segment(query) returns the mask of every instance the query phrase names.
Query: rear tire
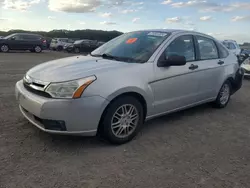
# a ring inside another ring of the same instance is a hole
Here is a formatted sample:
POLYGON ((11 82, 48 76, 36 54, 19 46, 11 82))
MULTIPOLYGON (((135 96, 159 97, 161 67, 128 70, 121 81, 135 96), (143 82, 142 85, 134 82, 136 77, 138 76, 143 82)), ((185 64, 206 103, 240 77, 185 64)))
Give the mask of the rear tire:
POLYGON ((231 81, 226 80, 228 81, 225 81, 220 90, 216 99, 214 103, 214 107, 219 108, 225 108, 227 105, 229 103, 232 91, 232 86, 230 82, 231 81))
POLYGON ((140 129, 143 124, 144 120, 143 108, 141 104, 138 100, 133 97, 127 96, 125 96, 117 99, 109 105, 105 111, 103 119, 100 125, 102 130, 101 133, 105 139, 107 139, 110 143, 115 144, 123 144, 128 142, 134 138, 136 136, 140 129))
POLYGON ((0 51, 5 53, 9 52, 9 48, 8 45, 4 44, 3 43, 0 47, 0 51))
POLYGON ((34 48, 34 52, 39 53, 43 52, 42 51, 42 48, 39 46, 37 46, 34 48))

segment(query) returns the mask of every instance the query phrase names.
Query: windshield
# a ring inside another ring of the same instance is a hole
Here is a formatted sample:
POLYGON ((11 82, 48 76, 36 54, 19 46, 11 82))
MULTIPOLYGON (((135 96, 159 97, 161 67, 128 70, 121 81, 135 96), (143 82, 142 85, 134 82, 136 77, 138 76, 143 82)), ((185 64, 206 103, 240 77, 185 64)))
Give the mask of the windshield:
POLYGON ((3 38, 4 39, 8 39, 16 35, 14 34, 10 34, 12 35, 9 35, 3 38))
POLYGON ((79 44, 84 41, 82 40, 77 40, 73 43, 75 44, 79 44))
POLYGON ((113 57, 114 60, 121 61, 132 62, 143 63, 148 61, 155 51, 159 46, 170 34, 171 33, 163 32, 143 31, 139 31, 137 32, 132 32, 124 34, 114 39, 107 43, 106 43, 91 53, 92 56, 102 56, 103 58, 108 57, 113 57))

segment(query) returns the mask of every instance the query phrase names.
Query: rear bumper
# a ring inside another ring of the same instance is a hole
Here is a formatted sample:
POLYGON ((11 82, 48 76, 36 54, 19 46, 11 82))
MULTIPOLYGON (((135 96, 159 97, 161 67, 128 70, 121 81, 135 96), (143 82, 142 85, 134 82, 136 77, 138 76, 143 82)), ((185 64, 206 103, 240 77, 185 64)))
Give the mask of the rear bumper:
POLYGON ((232 85, 233 89, 233 90, 232 94, 236 93, 242 86, 242 84, 244 76, 244 72, 243 68, 239 68, 237 72, 236 73, 234 81, 232 85))

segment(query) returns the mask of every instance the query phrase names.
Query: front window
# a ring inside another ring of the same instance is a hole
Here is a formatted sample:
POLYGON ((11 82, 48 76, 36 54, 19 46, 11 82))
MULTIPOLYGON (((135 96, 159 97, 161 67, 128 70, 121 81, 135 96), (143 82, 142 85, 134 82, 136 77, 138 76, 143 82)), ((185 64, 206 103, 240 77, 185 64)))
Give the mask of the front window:
POLYGON ((16 34, 13 34, 9 35, 3 38, 4 39, 9 39, 15 36, 16 36, 16 34))
POLYGON ((184 56, 188 62, 190 61, 194 61, 195 59, 195 52, 194 48, 193 37, 189 35, 184 35, 186 36, 181 36, 176 39, 169 45, 165 51, 165 57, 167 57, 173 55, 184 56))
POLYGON ((143 63, 148 61, 155 51, 170 34, 171 33, 163 32, 143 31, 140 31, 136 32, 132 32, 124 34, 114 39, 107 43, 106 43, 91 53, 92 56, 97 56, 108 57, 118 61, 134 62, 139 63, 143 63))

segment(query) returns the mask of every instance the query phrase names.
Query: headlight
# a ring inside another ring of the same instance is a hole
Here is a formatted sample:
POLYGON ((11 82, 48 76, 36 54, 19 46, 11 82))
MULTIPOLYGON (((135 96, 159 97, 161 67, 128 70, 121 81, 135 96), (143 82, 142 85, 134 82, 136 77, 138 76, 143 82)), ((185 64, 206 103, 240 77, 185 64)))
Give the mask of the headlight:
POLYGON ((77 99, 75 98, 80 98, 85 89, 93 82, 97 79, 96 78, 95 76, 91 76, 89 77, 77 80, 70 81, 68 82, 56 83, 52 83, 46 88, 46 92, 50 94, 52 97, 57 98, 72 98, 77 99))

